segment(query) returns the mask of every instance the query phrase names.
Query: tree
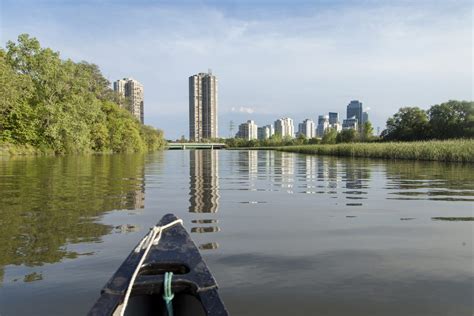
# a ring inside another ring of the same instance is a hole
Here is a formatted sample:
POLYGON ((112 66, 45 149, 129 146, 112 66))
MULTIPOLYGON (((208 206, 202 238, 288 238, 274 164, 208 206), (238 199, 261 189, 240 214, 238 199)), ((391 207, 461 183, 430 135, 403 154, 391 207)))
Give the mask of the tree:
POLYGON ((323 136, 321 143, 324 144, 335 144, 336 142, 337 136, 338 134, 336 129, 335 128, 331 128, 327 130, 323 136))
POLYGON ((307 139, 305 135, 301 133, 299 133, 297 137, 294 141, 295 145, 302 145, 306 143, 307 143, 307 139))
POLYGON ((153 128, 141 125, 131 114, 117 105, 116 101, 120 101, 110 88, 109 83, 100 72, 98 66, 84 62, 76 63, 70 60, 61 60, 58 52, 41 47, 37 39, 31 38, 26 34, 21 34, 16 42, 8 41, 6 51, 0 50, 0 140, 20 144, 27 144, 39 147, 47 147, 59 153, 113 150, 111 151, 140 151, 146 149, 155 149, 164 146, 163 133, 153 128))
POLYGON ((368 141, 373 138, 373 128, 371 123, 369 121, 366 122, 365 121, 362 127, 362 131, 360 137, 361 137, 361 141, 368 141))
POLYGON ((434 105, 428 110, 431 138, 442 139, 469 137, 474 137, 474 102, 458 101, 451 100, 449 101, 438 105, 434 105))
POLYGON ((338 143, 345 143, 354 142, 357 140, 358 136, 358 134, 356 130, 354 129, 344 129, 339 133, 337 134, 336 141, 338 143))
POLYGON ((33 86, 29 76, 15 72, 11 65, 7 63, 6 57, 6 53, 0 49, 0 140, 15 143, 37 143, 37 138, 36 131, 38 122, 35 119, 35 111, 30 105, 29 101, 33 94, 33 86))
POLYGON ((429 138, 429 132, 428 115, 425 111, 417 107, 403 107, 392 117, 387 120, 387 129, 383 131, 382 135, 385 140, 397 140, 404 141, 423 140, 429 138))

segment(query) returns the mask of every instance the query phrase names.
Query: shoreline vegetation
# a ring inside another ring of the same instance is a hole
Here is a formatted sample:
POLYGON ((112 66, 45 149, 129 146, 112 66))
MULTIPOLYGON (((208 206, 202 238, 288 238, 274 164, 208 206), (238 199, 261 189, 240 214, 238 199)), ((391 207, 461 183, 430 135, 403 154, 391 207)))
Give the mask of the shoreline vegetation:
POLYGON ((372 158, 396 160, 419 160, 430 161, 451 162, 474 163, 474 139, 468 139, 464 140, 452 140, 438 141, 434 140, 428 141, 406 142, 389 142, 367 143, 352 143, 330 144, 276 146, 248 147, 233 147, 228 149, 269 150, 273 150, 305 154, 322 155, 345 157, 372 158))
POLYGON ((166 144, 162 131, 150 126, 142 125, 127 109, 131 101, 120 96, 111 89, 109 81, 104 77, 97 66, 83 61, 79 62, 61 59, 59 53, 47 48, 42 48, 38 40, 22 33, 16 42, 9 41, 4 49, 0 48, 0 156, 94 153, 112 153, 152 151, 163 148, 166 144))
POLYGON ((281 151, 308 154, 326 155, 347 157, 376 158, 396 160, 417 160, 432 161, 451 162, 474 163, 474 140, 468 140, 427 141, 411 142, 396 142, 374 143, 349 143, 330 145, 306 145, 298 146, 276 147, 272 149, 281 151))
POLYGON ((417 107, 403 107, 387 120, 386 129, 378 136, 373 136, 373 129, 370 122, 366 122, 360 130, 352 129, 346 129, 339 131, 332 129, 327 129, 322 137, 308 139, 303 135, 293 138, 276 134, 267 139, 261 140, 254 139, 250 140, 236 137, 223 140, 229 148, 268 149, 299 153, 351 157, 432 161, 474 163, 474 102, 451 100, 450 101, 432 106, 427 110, 423 110, 417 107))

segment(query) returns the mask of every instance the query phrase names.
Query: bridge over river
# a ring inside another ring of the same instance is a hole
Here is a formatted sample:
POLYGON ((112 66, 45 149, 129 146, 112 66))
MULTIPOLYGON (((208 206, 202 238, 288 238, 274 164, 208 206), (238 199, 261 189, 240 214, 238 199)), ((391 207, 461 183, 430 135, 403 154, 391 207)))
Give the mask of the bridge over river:
POLYGON ((194 149, 222 149, 226 147, 226 144, 222 143, 168 143, 167 148, 170 150, 175 150, 194 149))

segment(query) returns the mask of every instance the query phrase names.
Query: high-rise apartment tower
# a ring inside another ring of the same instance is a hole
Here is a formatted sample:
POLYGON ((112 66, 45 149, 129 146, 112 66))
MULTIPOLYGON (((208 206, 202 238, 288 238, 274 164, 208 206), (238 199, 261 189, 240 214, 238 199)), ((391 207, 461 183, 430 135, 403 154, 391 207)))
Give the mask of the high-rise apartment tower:
POLYGON ((210 71, 207 73, 200 73, 189 77, 189 138, 193 141, 200 141, 204 139, 217 138, 218 136, 218 117, 217 113, 218 105, 218 88, 217 79, 210 71))
POLYGON ((316 130, 314 121, 310 119, 306 119, 301 123, 299 125, 298 132, 298 136, 301 135, 303 135, 308 139, 316 137, 316 130))
POLYGON ((347 112, 346 119, 355 118, 357 119, 359 124, 363 123, 363 103, 357 100, 352 100, 347 106, 347 112))
POLYGON ((138 81, 134 79, 130 78, 125 78, 115 81, 113 84, 114 91, 116 91, 121 96, 130 100, 130 106, 128 109, 134 117, 135 116, 143 125, 144 121, 144 89, 142 84, 138 81))
POLYGON ((258 135, 258 127, 253 120, 249 120, 245 123, 243 123, 239 125, 239 130, 236 136, 237 137, 249 140, 257 139, 258 135))
POLYGON ((276 120, 274 123, 275 134, 279 134, 282 137, 287 137, 294 138, 294 127, 293 120, 290 118, 283 118, 276 120))

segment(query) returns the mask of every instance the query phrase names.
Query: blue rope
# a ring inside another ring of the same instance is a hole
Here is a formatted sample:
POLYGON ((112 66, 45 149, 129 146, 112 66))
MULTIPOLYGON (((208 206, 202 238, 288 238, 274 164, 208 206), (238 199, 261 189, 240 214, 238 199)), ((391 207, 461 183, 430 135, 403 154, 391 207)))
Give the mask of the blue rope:
POLYGON ((173 316, 173 308, 172 301, 174 297, 174 295, 171 290, 171 284, 172 280, 173 272, 165 272, 164 277, 164 291, 163 298, 165 302, 168 314, 168 316, 173 316))

